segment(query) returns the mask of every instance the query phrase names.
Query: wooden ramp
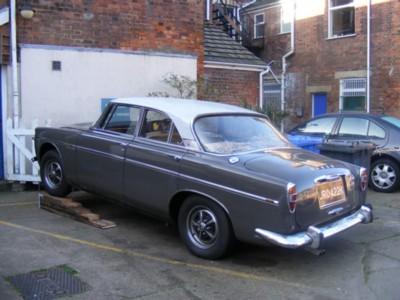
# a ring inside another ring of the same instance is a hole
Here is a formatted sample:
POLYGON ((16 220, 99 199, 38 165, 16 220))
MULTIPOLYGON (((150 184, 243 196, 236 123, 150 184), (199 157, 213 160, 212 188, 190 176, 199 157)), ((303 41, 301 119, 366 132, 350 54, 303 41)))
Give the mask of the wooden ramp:
POLYGON ((86 198, 80 197, 55 197, 50 195, 45 192, 39 193, 39 202, 40 208, 57 214, 66 217, 85 223, 98 228, 105 229, 116 227, 116 225, 114 222, 103 219, 97 214, 93 213, 88 209, 82 206, 82 204, 78 201, 86 198))

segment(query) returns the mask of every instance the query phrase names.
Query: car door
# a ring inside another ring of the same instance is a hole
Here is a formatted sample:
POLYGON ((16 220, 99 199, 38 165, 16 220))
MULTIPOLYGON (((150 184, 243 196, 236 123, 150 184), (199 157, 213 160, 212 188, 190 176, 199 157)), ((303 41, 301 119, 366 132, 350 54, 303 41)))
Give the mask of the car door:
POLYGON ((127 146, 124 170, 124 193, 126 201, 131 205, 136 207, 150 214, 162 217, 166 217, 168 212, 169 199, 175 194, 178 189, 178 182, 180 162, 186 151, 182 144, 182 140, 175 126, 169 117, 165 114, 161 112, 153 110, 146 110, 143 114, 143 119, 141 129, 134 141, 127 146))
POLYGON ((115 105, 99 126, 90 131, 82 133, 78 138, 77 145, 76 175, 80 185, 87 190, 95 192, 111 198, 123 200, 123 171, 126 148, 128 144, 132 141, 140 111, 140 108, 123 105, 115 105))

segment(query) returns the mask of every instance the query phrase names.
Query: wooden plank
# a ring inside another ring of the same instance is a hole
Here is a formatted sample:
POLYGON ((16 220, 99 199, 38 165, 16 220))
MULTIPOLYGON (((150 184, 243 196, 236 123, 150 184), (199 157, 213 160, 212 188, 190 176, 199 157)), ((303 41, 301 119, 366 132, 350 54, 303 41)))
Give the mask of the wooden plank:
POLYGON ((44 192, 39 195, 40 207, 45 210, 59 215, 73 219, 98 228, 105 229, 116 227, 115 223, 111 221, 103 219, 97 214, 93 213, 87 208, 83 207, 81 203, 74 200, 74 199, 87 200, 87 197, 66 198, 58 197, 54 197, 44 192))

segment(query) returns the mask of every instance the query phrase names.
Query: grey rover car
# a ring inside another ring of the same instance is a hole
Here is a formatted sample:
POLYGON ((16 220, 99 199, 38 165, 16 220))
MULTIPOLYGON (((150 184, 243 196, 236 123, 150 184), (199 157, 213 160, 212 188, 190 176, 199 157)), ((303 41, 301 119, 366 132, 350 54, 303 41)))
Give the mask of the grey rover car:
POLYGON ((326 157, 294 146, 270 124, 266 116, 243 108, 215 102, 183 99, 142 97, 112 100, 101 116, 93 125, 56 128, 37 128, 35 136, 36 158, 40 165, 42 184, 49 194, 60 197, 68 195, 73 188, 87 191, 128 205, 139 212, 176 224, 183 242, 194 255, 209 259, 218 259, 230 253, 236 241, 265 245, 273 244, 287 248, 304 248, 318 255, 324 252, 324 240, 358 224, 372 222, 372 208, 366 203, 366 191, 368 182, 367 169, 326 157))

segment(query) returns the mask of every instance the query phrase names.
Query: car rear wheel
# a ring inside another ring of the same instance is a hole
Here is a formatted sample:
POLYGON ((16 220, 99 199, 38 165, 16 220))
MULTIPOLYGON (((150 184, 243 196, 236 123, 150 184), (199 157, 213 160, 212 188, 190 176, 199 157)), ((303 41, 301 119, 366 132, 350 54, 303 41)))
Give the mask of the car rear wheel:
POLYGON ((370 185, 372 189, 378 192, 382 192, 389 193, 394 191, 398 188, 399 184, 399 168, 397 164, 393 161, 389 159, 379 159, 371 164, 370 185))
POLYGON ((180 236, 190 252, 197 256, 208 259, 216 259, 221 258, 229 253, 232 249, 235 241, 231 224, 227 215, 221 207, 215 203, 201 196, 190 196, 183 204, 179 212, 178 223, 180 236))
POLYGON ((54 196, 61 197, 68 195, 72 190, 71 186, 67 183, 64 172, 62 163, 59 155, 56 151, 53 150, 46 152, 40 162, 40 170, 41 180, 44 187, 46 191, 50 194, 54 196))

